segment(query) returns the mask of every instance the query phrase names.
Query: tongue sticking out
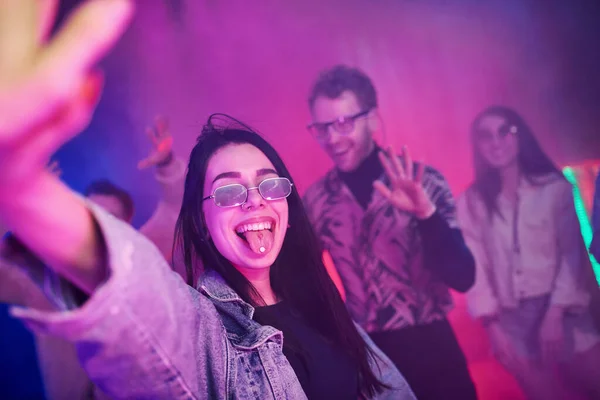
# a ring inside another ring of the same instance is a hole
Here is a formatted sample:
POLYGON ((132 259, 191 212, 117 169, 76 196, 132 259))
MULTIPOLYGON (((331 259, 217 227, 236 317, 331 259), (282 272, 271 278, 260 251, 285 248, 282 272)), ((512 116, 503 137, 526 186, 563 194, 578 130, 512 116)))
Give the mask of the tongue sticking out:
POLYGON ((273 243, 273 233, 268 230, 261 230, 259 231, 249 231, 245 232, 245 237, 248 242, 250 247, 255 253, 260 254, 264 254, 271 250, 273 243))

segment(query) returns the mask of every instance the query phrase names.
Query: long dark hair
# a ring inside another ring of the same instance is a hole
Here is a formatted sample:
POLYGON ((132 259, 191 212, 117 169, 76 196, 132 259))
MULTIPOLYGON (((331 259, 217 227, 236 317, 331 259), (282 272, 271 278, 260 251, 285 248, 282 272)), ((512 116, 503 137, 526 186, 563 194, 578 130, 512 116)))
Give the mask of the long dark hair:
POLYGON ((471 125, 471 138, 475 175, 475 180, 468 193, 472 195, 479 195, 485 206, 489 219, 495 213, 502 217, 498 209, 497 200, 502 188, 502 184, 499 171, 488 164, 480 152, 477 142, 478 128, 482 119, 487 116, 496 116, 504 118, 507 124, 516 127, 516 132, 518 144, 518 153, 517 160, 521 175, 531 184, 539 184, 536 178, 555 173, 558 180, 562 178, 560 171, 541 148, 527 123, 515 110, 504 106, 495 105, 487 108, 478 114, 471 125))
MULTIPOLYGON (((289 227, 280 253, 270 270, 272 288, 278 298, 282 299, 308 323, 328 340, 338 345, 351 357, 358 368, 359 394, 370 398, 385 387, 374 375, 369 365, 369 358, 373 356, 351 319, 340 296, 321 259, 321 249, 303 206, 301 197, 294 189, 287 199, 289 211, 289 227)), ((273 147, 251 128, 232 118, 221 114, 213 114, 204 127, 190 156, 181 211, 176 225, 175 242, 176 250, 183 254, 187 275, 187 283, 195 288, 195 270, 199 262, 207 269, 212 269, 219 273, 237 294, 250 305, 259 306, 260 297, 252 285, 217 249, 209 238, 202 211, 203 191, 207 166, 212 155, 219 149, 231 144, 250 144, 261 150, 271 162, 280 176, 293 180, 285 165, 273 147)))

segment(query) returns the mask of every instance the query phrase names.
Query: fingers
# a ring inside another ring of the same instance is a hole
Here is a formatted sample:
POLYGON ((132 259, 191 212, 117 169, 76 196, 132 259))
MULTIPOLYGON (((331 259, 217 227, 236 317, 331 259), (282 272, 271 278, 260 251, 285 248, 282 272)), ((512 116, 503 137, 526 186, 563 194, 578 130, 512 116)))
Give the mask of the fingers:
POLYGON ((378 180, 377 180, 373 182, 373 187, 385 197, 386 199, 390 200, 392 197, 392 193, 390 189, 382 182, 378 180))
POLYGON ((388 157, 394 170, 396 171, 397 175, 400 179, 411 179, 411 175, 407 175, 406 171, 401 162, 399 157, 396 154, 392 146, 391 145, 388 149, 388 157))
POLYGON ((160 138, 160 142, 157 147, 157 151, 161 153, 168 153, 172 151, 173 143, 173 139, 171 136, 168 136, 160 138))
POLYGON ((418 162, 416 165, 415 170, 415 174, 414 181, 417 183, 422 184, 423 180, 424 170, 425 170, 423 162, 418 162))
POLYGON ((88 76, 79 90, 79 95, 74 97, 56 116, 52 122, 54 132, 49 139, 51 154, 61 146, 77 134, 84 130, 92 119, 93 112, 100 98, 103 85, 103 76, 100 74, 92 74, 88 76))
POLYGON ((3 183, 6 187, 17 186, 29 180, 33 176, 46 168, 52 154, 67 141, 78 133, 82 131, 89 122, 94 109, 95 103, 88 101, 83 101, 81 96, 74 100, 52 119, 37 127, 34 135, 30 135, 22 140, 17 147, 11 150, 11 173, 9 177, 4 177, 3 183))
POLYGON ((152 156, 150 156, 138 162, 137 167, 139 170, 143 170, 155 164, 154 163, 152 156))
POLYGON ((160 115, 155 118, 155 124, 157 136, 160 138, 169 135, 168 126, 168 121, 165 116, 160 115))
POLYGON ((393 185, 397 184, 401 179, 404 179, 404 170, 402 169, 398 170, 394 164, 392 160, 396 158, 395 156, 391 157, 383 151, 380 151, 378 155, 380 161, 383 167, 386 174, 390 180, 393 185))
POLYGON ((0 77, 5 79, 15 75, 19 72, 19 68, 25 63, 28 62, 37 49, 37 35, 39 22, 38 13, 42 2, 39 0, 2 0, 0 7, 0 77))
POLYGON ((396 156, 392 147, 390 146, 387 152, 383 151, 379 152, 379 158, 386 173, 392 183, 396 183, 400 180, 406 179, 409 180, 413 180, 418 183, 422 183, 423 174, 424 172, 423 163, 417 163, 416 167, 406 146, 403 147, 404 167, 400 158, 401 157, 396 156))
POLYGON ((154 147, 158 149, 158 151, 165 151, 170 149, 170 144, 165 142, 170 138, 170 134, 168 128, 168 120, 163 116, 157 116, 154 121, 154 126, 146 127, 146 134, 154 145, 154 147))
MULTIPOLYGON (((28 59, 17 64, 19 70, 17 75, 0 67, 0 78, 5 81, 0 83, 0 109, 7 118, 0 119, 0 131, 6 133, 2 139, 8 142, 21 139, 24 132, 30 132, 38 125, 48 123, 49 119, 66 107, 86 80, 90 69, 99 58, 104 55, 120 35, 127 24, 132 12, 132 6, 128 0, 88 0, 77 10, 54 39, 38 54, 38 48, 29 49, 28 59)), ((43 0, 9 0, 9 7, 0 7, 0 60, 5 60, 5 54, 13 54, 7 47, 24 44, 11 38, 19 36, 16 32, 25 32, 24 36, 38 34, 39 16, 36 12, 31 16, 13 4, 33 5, 43 0), (15 32, 7 32, 2 20, 10 19, 11 9, 20 12, 23 23, 13 24, 15 32), (28 18, 33 18, 33 22, 29 22, 28 18), (24 28, 29 25, 29 30, 24 28)), ((27 46, 33 39, 28 38, 27 46)))
POLYGON ((39 57, 37 67, 38 74, 43 78, 46 84, 56 92, 51 95, 66 96, 76 83, 77 78, 85 74, 102 57, 107 53, 121 35, 128 24, 133 12, 133 2, 126 0, 88 0, 81 5, 70 17, 39 57))
MULTIPOLYGON (((413 162, 409 151, 407 147, 403 145, 403 153, 405 165, 406 176, 410 179, 414 179, 413 162)), ((397 160, 397 163, 400 164, 400 160, 397 160)), ((396 159, 399 157, 395 157, 396 159)))
POLYGON ((38 39, 40 42, 45 41, 49 34, 54 24, 56 14, 58 7, 58 0, 38 0, 39 5, 38 16, 39 21, 38 32, 38 39))

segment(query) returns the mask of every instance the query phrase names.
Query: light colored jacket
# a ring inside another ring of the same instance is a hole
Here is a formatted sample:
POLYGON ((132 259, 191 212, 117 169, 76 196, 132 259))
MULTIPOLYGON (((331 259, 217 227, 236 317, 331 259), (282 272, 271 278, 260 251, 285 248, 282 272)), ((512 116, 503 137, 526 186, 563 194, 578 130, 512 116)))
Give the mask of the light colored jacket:
MULTIPOLYGON (((38 334, 54 335, 75 344, 81 365, 95 384, 111 398, 200 399, 307 399, 291 366, 282 351, 283 337, 281 332, 269 326, 263 326, 252 320, 253 308, 242 301, 217 273, 207 273, 200 282, 199 291, 190 287, 171 269, 155 246, 135 230, 90 203, 89 207, 96 220, 107 250, 108 278, 81 307, 75 303, 71 286, 35 261, 22 249, 16 252, 12 246, 4 251, 5 261, 43 270, 46 293, 58 312, 14 307, 10 312, 38 334)), ((361 330, 363 337, 379 359, 373 373, 393 388, 380 395, 377 399, 415 399, 402 375, 361 330)))
POLYGON ((480 197, 471 188, 457 199, 457 212, 462 231, 476 261, 476 281, 473 287, 467 294, 467 306, 473 317, 493 316, 502 308, 516 308, 520 300, 550 294, 552 304, 563 306, 574 310, 584 309, 589 303, 589 293, 586 288, 591 269, 574 206, 571 184, 558 175, 549 175, 538 179, 533 185, 523 178, 520 183, 516 210, 502 195, 498 199, 498 206, 502 217, 495 213, 490 220, 480 197))
MULTIPOLYGON (((99 399, 106 397, 95 388, 78 362, 75 348, 71 343, 51 335, 36 334, 35 338, 38 361, 46 395, 49 400, 82 399, 92 396, 99 399)), ((140 232, 154 243, 165 259, 170 260, 173 243, 174 229, 182 202, 186 169, 185 161, 175 157, 170 164, 156 169, 155 177, 161 188, 161 197, 155 211, 147 222, 140 228, 140 232)), ((0 302, 21 305, 34 308, 52 310, 52 305, 43 294, 44 279, 40 276, 32 276, 19 269, 11 268, 0 262, 0 302)), ((180 275, 185 276, 184 264, 177 264, 175 269, 180 275)))

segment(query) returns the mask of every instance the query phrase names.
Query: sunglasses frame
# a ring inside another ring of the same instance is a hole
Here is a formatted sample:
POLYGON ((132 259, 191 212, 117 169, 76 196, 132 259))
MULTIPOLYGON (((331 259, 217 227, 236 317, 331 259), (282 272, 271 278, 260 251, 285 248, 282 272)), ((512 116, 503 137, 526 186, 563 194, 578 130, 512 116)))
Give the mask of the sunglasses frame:
MULTIPOLYGON (((502 124, 498 129, 498 136, 502 139, 510 135, 514 135, 518 134, 518 127, 513 124, 502 124)), ((490 141, 492 136, 496 133, 491 132, 487 131, 488 137, 486 137, 482 134, 483 130, 477 132, 477 141, 483 142, 490 141)))
POLYGON ((257 186, 248 188, 242 184, 238 183, 234 183, 217 187, 212 194, 208 196, 203 198, 202 201, 205 201, 212 198, 214 202, 217 207, 228 208, 240 206, 246 203, 248 199, 248 195, 251 190, 257 190, 262 198, 267 201, 273 201, 283 199, 288 197, 292 193, 292 189, 294 185, 289 178, 285 177, 275 177, 271 178, 267 178, 260 182, 257 186), (232 187, 233 186, 239 186, 243 187, 246 191, 246 197, 243 202, 232 205, 225 206, 217 204, 215 194, 217 190, 228 187, 232 187), (274 199, 265 198, 261 192, 260 187, 263 183, 271 180, 284 180, 288 182, 290 186, 290 192, 286 196, 274 199))

